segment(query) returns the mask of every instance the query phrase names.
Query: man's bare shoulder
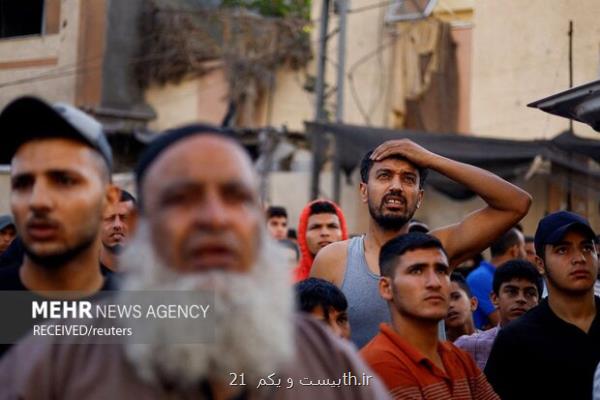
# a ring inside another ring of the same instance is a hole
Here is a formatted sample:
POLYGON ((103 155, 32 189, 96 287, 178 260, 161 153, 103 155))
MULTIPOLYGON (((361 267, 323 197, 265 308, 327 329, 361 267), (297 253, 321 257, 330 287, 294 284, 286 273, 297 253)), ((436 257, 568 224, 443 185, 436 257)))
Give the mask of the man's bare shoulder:
POLYGON ((313 263, 310 276, 323 279, 333 283, 339 287, 341 285, 345 271, 346 265, 349 240, 345 240, 343 241, 335 242, 330 244, 319 251, 313 263))

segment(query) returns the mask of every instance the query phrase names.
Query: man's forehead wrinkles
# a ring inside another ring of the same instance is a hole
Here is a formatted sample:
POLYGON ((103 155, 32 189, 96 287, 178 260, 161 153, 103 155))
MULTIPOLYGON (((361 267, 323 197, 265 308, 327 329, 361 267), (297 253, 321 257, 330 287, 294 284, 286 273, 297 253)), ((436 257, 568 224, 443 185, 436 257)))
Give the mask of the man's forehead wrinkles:
POLYGON ((388 169, 409 169, 416 172, 416 167, 407 160, 403 160, 397 159, 390 158, 379 161, 375 161, 374 168, 379 169, 387 168, 388 169))

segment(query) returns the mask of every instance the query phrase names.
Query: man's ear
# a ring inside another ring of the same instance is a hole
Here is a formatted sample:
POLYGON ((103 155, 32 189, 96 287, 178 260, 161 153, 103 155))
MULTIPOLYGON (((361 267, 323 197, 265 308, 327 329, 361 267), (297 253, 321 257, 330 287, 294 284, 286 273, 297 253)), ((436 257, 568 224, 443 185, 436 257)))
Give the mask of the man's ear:
POLYGON ((367 184, 361 181, 359 185, 360 198, 363 203, 367 203, 368 201, 368 197, 367 184))
POLYGON ((382 276, 379 280, 379 293, 382 298, 387 301, 392 301, 393 297, 392 282, 391 278, 382 276))
POLYGON ((510 247, 512 248, 510 249, 511 253, 511 258, 514 259, 518 259, 520 255, 520 251, 519 244, 516 244, 510 247))
POLYGON ((490 294, 490 298, 492 302, 496 309, 500 308, 499 307, 499 301, 498 297, 495 292, 492 291, 490 294))
POLYGON ((540 258, 537 254, 535 257, 536 265, 536 267, 541 275, 545 275, 545 264, 541 257, 540 258))
POLYGON ((477 309, 478 305, 478 301, 477 297, 473 296, 470 299, 470 306, 471 312, 473 312, 477 309))
POLYGON ((420 189, 419 192, 417 199, 416 208, 418 209, 420 206, 423 200, 425 193, 423 189, 420 189))

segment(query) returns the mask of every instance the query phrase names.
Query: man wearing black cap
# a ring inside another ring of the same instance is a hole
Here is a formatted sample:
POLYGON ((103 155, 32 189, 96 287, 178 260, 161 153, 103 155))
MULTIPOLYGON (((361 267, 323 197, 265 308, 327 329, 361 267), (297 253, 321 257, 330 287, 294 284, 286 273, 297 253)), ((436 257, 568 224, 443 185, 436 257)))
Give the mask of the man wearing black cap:
POLYGON ((572 212, 560 211, 547 216, 540 221, 534 238, 538 267, 547 280, 548 296, 539 305, 500 331, 492 349, 485 371, 491 384, 502 399, 560 399, 591 399, 594 370, 600 359, 600 298, 594 296, 594 284, 598 271, 598 254, 595 247, 596 236, 587 220, 572 212))
MULTIPOLYGON (((78 292, 63 295, 70 298, 91 296, 102 290, 112 288, 114 281, 101 275, 99 260, 101 215, 105 208, 118 200, 119 190, 111 184, 111 174, 112 154, 101 125, 91 117, 77 109, 65 104, 52 105, 33 97, 21 97, 10 103, 0 114, 0 161, 11 163, 11 181, 10 204, 17 231, 21 240, 25 255, 21 263, 0 270, 0 291, 29 291, 34 296, 45 298, 44 292, 78 292)), ((61 296, 55 293, 51 297, 61 296)))
POLYGON ((16 236, 16 230, 13 219, 10 215, 0 215, 0 255, 5 252, 15 238, 16 236))
MULTIPOLYGON (((103 211, 118 200, 120 190, 111 184, 112 154, 101 125, 91 117, 74 107, 64 104, 51 105, 35 97, 21 97, 8 104, 0 115, 0 162, 11 162, 11 182, 10 205, 24 253, 22 261, 0 270, 0 291, 28 291, 32 300, 60 297, 65 298, 86 298, 115 287, 114 278, 102 276, 99 260, 101 219, 103 211)), ((9 341, 16 340, 29 330, 34 321, 28 318, 31 314, 31 303, 21 303, 11 297, 2 301, 2 312, 9 312, 23 324, 12 322, 14 334, 9 341)), ((9 344, 1 344, 0 355, 8 349, 9 344)))
MULTIPOLYGON (((284 260, 266 237, 264 214, 258 197, 258 179, 248 155, 231 134, 211 126, 192 125, 163 134, 145 151, 135 172, 140 216, 139 224, 119 263, 127 273, 123 280, 123 290, 169 289, 180 291, 205 291, 214 297, 214 339, 208 342, 173 345, 176 334, 184 328, 178 320, 160 319, 153 321, 147 333, 151 337, 142 343, 98 344, 55 346, 31 336, 17 345, 0 364, 0 388, 7 398, 112 399, 142 398, 147 399, 181 398, 194 399, 386 399, 385 389, 356 353, 345 343, 331 334, 317 321, 293 314, 293 291, 289 284, 289 271, 282 267, 284 260)), ((194 322, 188 329, 200 329, 202 321, 194 322)), ((136 327, 136 318, 127 320, 136 327)))
POLYGON ((100 246, 100 229, 102 213, 105 208, 118 200, 119 189, 111 184, 112 153, 100 124, 82 111, 65 104, 50 105, 35 97, 21 97, 7 105, 0 115, 0 159, 11 161, 11 184, 10 203, 17 230, 23 242, 25 253, 24 261, 19 267, 3 270, 0 276, 0 290, 61 291, 76 291, 90 295, 106 287, 108 283, 100 272, 98 257, 100 246))

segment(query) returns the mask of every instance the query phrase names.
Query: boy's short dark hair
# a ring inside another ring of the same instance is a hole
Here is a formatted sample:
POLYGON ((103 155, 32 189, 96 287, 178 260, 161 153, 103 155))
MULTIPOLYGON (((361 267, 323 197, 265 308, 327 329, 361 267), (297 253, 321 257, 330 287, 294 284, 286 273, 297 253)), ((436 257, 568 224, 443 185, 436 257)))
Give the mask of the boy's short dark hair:
POLYGON ((496 268, 493 279, 493 292, 497 295, 499 295, 499 291, 502 284, 510 281, 516 278, 524 279, 534 284, 537 288, 538 292, 538 296, 541 296, 543 289, 543 278, 535 266, 526 260, 515 259, 505 262, 496 268))
POLYGON ((337 215, 336 209, 335 207, 331 202, 327 201, 316 201, 310 205, 310 216, 318 214, 332 214, 337 215))
POLYGON ((461 274, 457 272, 452 272, 450 276, 450 280, 451 282, 455 282, 467 295, 469 299, 473 297, 471 290, 462 274, 461 274))
POLYGON ((299 311, 310 313, 317 307, 321 306, 323 310, 325 318, 328 319, 329 315, 328 313, 330 308, 340 312, 347 310, 348 304, 344 294, 337 286, 325 280, 317 278, 309 278, 295 284, 294 288, 296 293, 297 303, 299 311))
POLYGON ((406 252, 417 249, 424 249, 435 248, 440 249, 445 255, 446 253, 440 241, 435 236, 420 232, 408 232, 410 233, 400 235, 385 243, 381 249, 379 258, 380 272, 382 276, 393 277, 398 258, 406 252))
POLYGON ((285 208, 280 206, 271 206, 267 208, 266 214, 267 220, 274 217, 283 217, 288 218, 288 216, 287 212, 285 208))
MULTIPOLYGON (((367 152, 363 157, 361 161, 360 168, 361 181, 364 183, 368 182, 369 173, 375 161, 370 158, 374 150, 374 149, 367 152)), ((426 180, 428 173, 428 169, 415 165, 404 157, 400 155, 395 154, 385 158, 388 159, 400 160, 408 162, 412 165, 418 170, 419 176, 419 187, 422 188, 426 180)))

